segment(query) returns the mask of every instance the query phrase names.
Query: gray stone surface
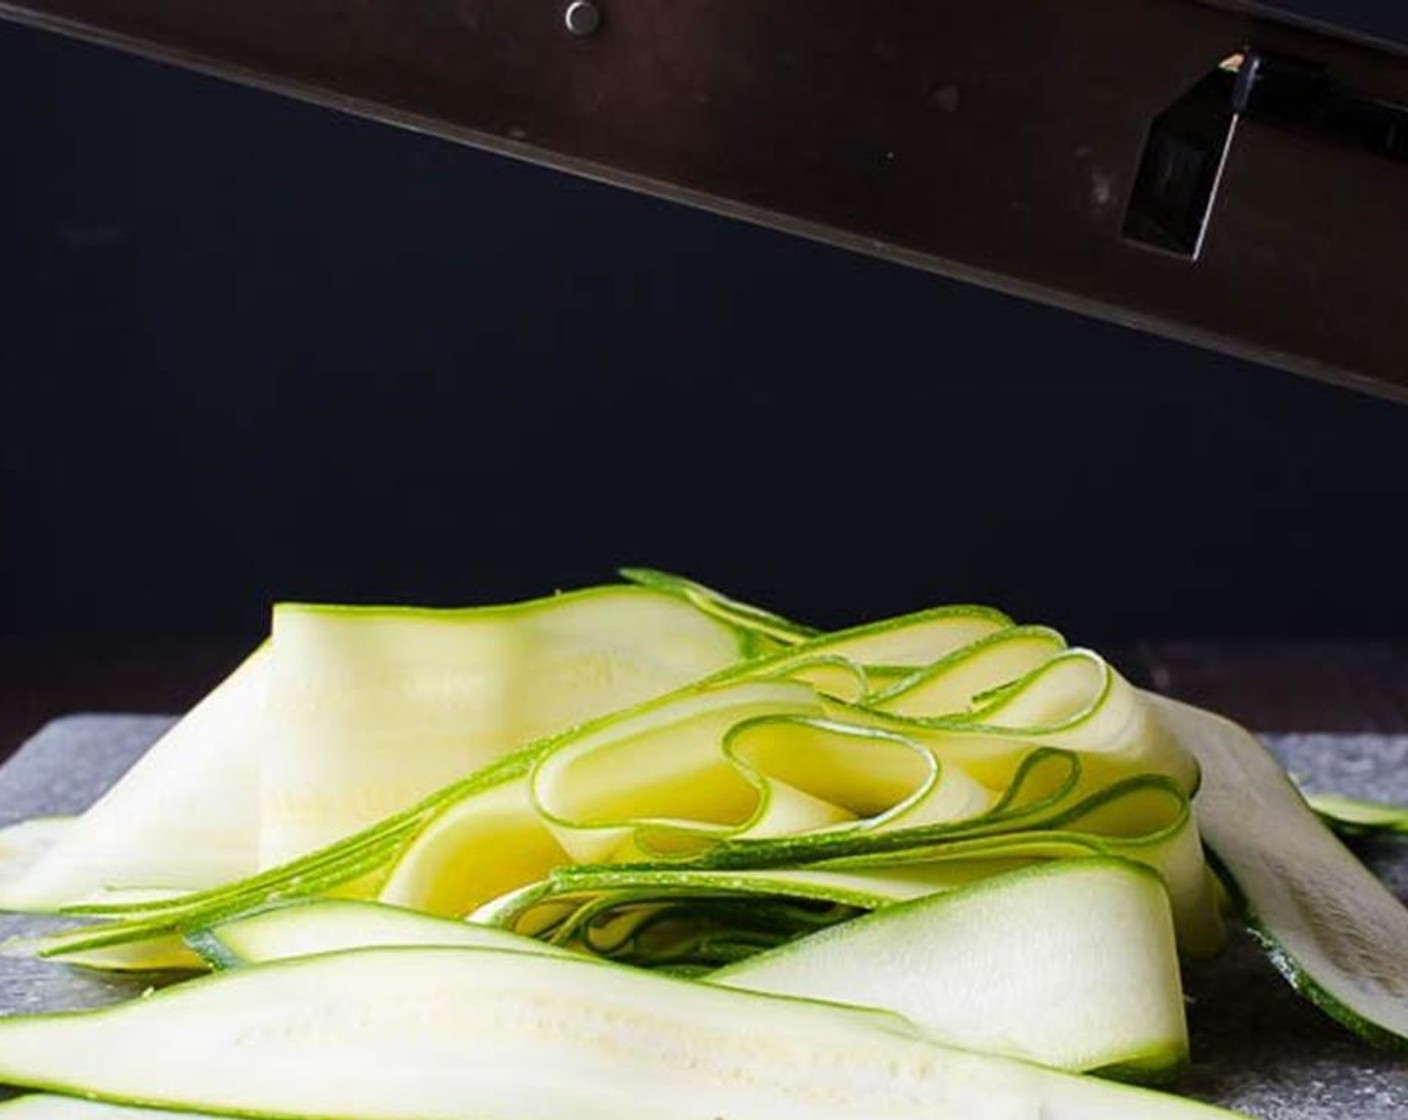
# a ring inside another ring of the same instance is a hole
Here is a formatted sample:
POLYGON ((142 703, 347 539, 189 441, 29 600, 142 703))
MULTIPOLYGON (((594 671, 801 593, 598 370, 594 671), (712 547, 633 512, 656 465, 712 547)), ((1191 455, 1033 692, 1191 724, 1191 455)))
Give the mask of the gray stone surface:
MULTIPOLYGON (((31 740, 0 770, 0 827, 34 816, 66 815, 80 812, 117 780, 174 721, 170 716, 77 715, 52 722, 31 740)), ((115 1002, 138 993, 150 984, 150 980, 118 977, 21 958, 0 957, 0 1013, 71 1009, 115 1002)), ((0 943, 14 936, 31 935, 59 927, 60 923, 0 912, 0 943)))
POLYGON ((80 812, 111 786, 174 721, 174 717, 137 715, 75 715, 51 722, 30 740, 0 769, 0 827, 37 815, 62 815, 80 812))
MULTIPOLYGON (((1244 937, 1221 958, 1187 968, 1190 1023, 1194 1043, 1193 1068, 1180 1090, 1269 1120, 1408 1120, 1408 1058, 1371 1049, 1297 997, 1244 937)), ((169 718, 140 716, 76 716, 49 725, 0 771, 0 825, 33 816, 77 812, 104 791, 170 723, 169 718)), ((1408 802, 1408 737, 1296 735, 1272 738, 1272 746, 1307 788, 1408 802)), ((148 985, 146 979, 116 979, 38 962, 0 958, 0 1014, 98 1005, 130 997, 148 985)), ((1408 842, 1367 845, 1360 854, 1408 901, 1408 842)), ((0 914, 0 938, 39 931, 38 920, 0 914)))

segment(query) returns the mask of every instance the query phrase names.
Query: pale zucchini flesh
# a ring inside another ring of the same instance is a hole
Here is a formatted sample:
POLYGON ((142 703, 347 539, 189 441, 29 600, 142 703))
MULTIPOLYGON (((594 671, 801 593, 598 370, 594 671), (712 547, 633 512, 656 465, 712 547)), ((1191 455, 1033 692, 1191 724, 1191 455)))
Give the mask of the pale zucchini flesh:
POLYGON ((1046 627, 1012 626, 972 642, 880 689, 865 698, 868 707, 901 715, 927 716, 971 712, 988 690, 1007 682, 1025 677, 1065 649, 1064 637, 1046 627))
MULTIPOLYGON (((72 830, 78 819, 69 815, 28 819, 0 829, 0 900, 15 885, 21 883, 34 867, 47 857, 72 830)), ((16 893, 14 900, 19 901, 16 893)))
MULTIPOLYGON (((632 841, 628 829, 607 827, 572 830, 543 813, 533 791, 535 769, 551 754, 573 752, 597 758, 619 746, 637 758, 652 759, 660 775, 678 777, 674 759, 688 752, 675 749, 688 743, 707 752, 730 723, 766 712, 817 712, 821 704, 810 688, 790 681, 740 681, 707 689, 692 688, 641 705, 617 717, 589 724, 546 743, 520 774, 452 802, 436 815, 396 857, 378 896, 382 902, 453 916, 463 915, 501 894, 540 878, 554 866, 570 862, 574 854, 611 853, 632 841)), ((686 757, 685 779, 695 776, 686 757)))
MULTIPOLYGON (((207 971, 206 961, 176 934, 161 936, 109 947, 93 947, 67 954, 62 958, 65 965, 113 973, 197 973, 207 971)), ((45 942, 41 939, 37 945, 23 938, 8 941, 0 945, 0 956, 32 956, 45 942)))
POLYGON ((444 610, 344 608, 282 604, 274 610, 269 705, 270 737, 265 745, 260 822, 260 867, 274 866, 338 840, 497 760, 521 745, 666 692, 731 665, 746 653, 738 630, 707 616, 672 595, 643 588, 605 587, 510 606, 444 610))
POLYGON ((899 1013, 937 1041, 1075 1071, 1103 1071, 1133 1080, 1169 1080, 1186 1068, 1188 1039, 1173 922, 1161 881, 1146 870, 1121 861, 1094 859, 1045 864, 916 901, 887 907, 712 973, 709 982, 756 991, 875 1007, 899 1013))
POLYGON ((265 734, 262 713, 271 658, 267 644, 256 651, 148 751, 109 792, 83 814, 27 872, 0 887, 0 909, 45 910, 83 900, 103 899, 112 887, 191 891, 242 878, 257 870, 260 747, 265 734))
POLYGON ((502 1120, 618 1120, 622 1116, 727 1117, 731 1120, 1124 1120, 1190 1120, 1231 1114, 1187 1100, 940 1046, 917 1035, 902 1019, 874 1011, 733 991, 596 963, 478 949, 392 948, 329 954, 223 973, 102 1011, 0 1019, 0 1082, 124 1103, 265 1117, 320 1117, 332 1120, 463 1120, 467 1115, 502 1120))
POLYGON ((1400 1048, 1408 1046, 1408 910, 1322 823, 1272 755, 1251 734, 1222 717, 1161 697, 1148 697, 1157 714, 1197 758, 1206 777, 1194 802, 1204 837, 1255 935, 1262 941, 1273 964, 1298 991, 1346 1026, 1373 1041, 1400 1048))

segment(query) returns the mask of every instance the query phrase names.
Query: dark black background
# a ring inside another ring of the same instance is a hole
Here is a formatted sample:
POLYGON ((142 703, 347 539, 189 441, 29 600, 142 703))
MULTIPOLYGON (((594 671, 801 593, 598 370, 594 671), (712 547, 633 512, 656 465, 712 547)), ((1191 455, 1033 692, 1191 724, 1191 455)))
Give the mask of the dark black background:
MULTIPOLYGON (((738 224, 21 28, 0 27, 0 633, 90 635, 256 633, 275 597, 477 603, 605 579, 620 562, 673 567, 824 624, 957 599, 990 601, 1083 638, 1402 636, 1408 604, 1400 528, 1408 492, 1408 409, 738 224)), ((1408 37, 1403 5, 1305 3, 1296 6, 1408 37)))

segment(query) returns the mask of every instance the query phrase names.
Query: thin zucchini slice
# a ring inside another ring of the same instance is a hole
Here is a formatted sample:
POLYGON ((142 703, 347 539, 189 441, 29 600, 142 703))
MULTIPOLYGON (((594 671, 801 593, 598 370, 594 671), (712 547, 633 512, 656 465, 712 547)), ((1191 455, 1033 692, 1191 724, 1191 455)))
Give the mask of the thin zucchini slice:
POLYGON ((617 734, 571 741, 544 755, 536 765, 530 783, 536 809, 579 863, 688 856, 727 840, 736 843, 780 837, 838 833, 971 818, 985 814, 996 798, 957 767, 944 773, 923 745, 882 730, 816 718, 820 703, 791 705, 718 706, 729 691, 719 690, 715 704, 653 736, 617 734))
POLYGON ((1115 778, 1147 773, 1166 774, 1191 794, 1198 782, 1197 762, 1152 716, 1137 690, 1101 656, 1093 651, 1078 648, 1062 651, 1023 677, 1001 687, 971 712, 959 717, 916 719, 917 723, 941 730, 967 726, 975 730, 987 728, 997 735, 1027 738, 1042 745, 1081 752, 1086 783, 1091 786, 1115 778))
POLYGON ((482 903, 548 874, 552 869, 570 861, 570 856, 536 813, 530 800, 527 778, 525 774, 512 782, 497 784, 454 803, 430 820, 394 857, 385 872, 385 879, 373 896, 385 904, 447 917, 461 917, 482 903))
POLYGON ((703 614, 671 594, 617 585, 508 606, 447 610, 280 605, 274 612, 269 738, 265 744, 260 822, 261 867, 274 866, 345 837, 530 742, 675 689, 738 661, 746 652, 739 630, 703 614))
POLYGON ((383 946, 461 946, 546 954, 566 955, 566 950, 497 929, 365 901, 328 899, 273 908, 185 935, 188 943, 213 968, 219 970, 336 951, 383 946))
POLYGON ((905 833, 876 837, 871 852, 859 846, 850 854, 839 851, 812 866, 855 871, 952 859, 972 860, 1061 859, 1109 856, 1143 864, 1160 875, 1169 894, 1180 950, 1192 958, 1213 957, 1225 944, 1225 931, 1216 881, 1206 865, 1196 821, 1184 793, 1167 777, 1154 775, 1126 779, 1028 827, 939 837, 934 843, 923 842, 923 830, 915 830, 914 842, 885 851, 877 846, 905 840, 905 833))
POLYGON ((1090 859, 1044 864, 915 901, 899 904, 811 935, 711 974, 708 981, 755 991, 875 1007, 899 1013, 937 1041, 1075 1071, 1094 1070, 1135 1081, 1168 1080, 1182 1072, 1188 1060, 1187 1026, 1171 912, 1161 881, 1144 868, 1123 861, 1090 859))
POLYGON ((842 656, 867 670, 879 684, 888 685, 910 677, 916 670, 989 635, 1012 626, 1011 618, 989 607, 970 605, 946 606, 881 622, 828 633, 792 621, 762 608, 730 598, 720 592, 680 576, 648 568, 626 568, 619 573, 627 580, 682 597, 704 612, 752 633, 761 643, 757 653, 792 647, 842 656))
POLYGON ((124 1103, 270 1117, 309 1116, 340 1120, 456 1120, 478 1115, 502 1120, 619 1120, 620 1116, 673 1115, 753 1120, 922 1120, 967 1116, 998 1120, 1179 1120, 1230 1115, 1200 1103, 945 1047, 922 1038, 905 1020, 881 1012, 742 992, 590 962, 479 949, 380 948, 316 956, 221 973, 103 1011, 0 1019, 0 1081, 124 1103))
MULTIPOLYGON (((66 965, 114 973, 199 973, 207 970, 207 962, 178 936, 167 935, 109 947, 93 948, 65 954, 62 959, 66 965)), ((42 949, 47 943, 42 939, 36 942, 17 940, 6 942, 0 951, 8 955, 33 953, 34 949, 42 949)))
POLYGON ((1328 793, 1308 793, 1305 798, 1308 804, 1333 831, 1348 837, 1408 835, 1408 807, 1399 805, 1328 793))
MULTIPOLYGON (((745 938, 756 927, 766 925, 774 935, 756 943, 748 954, 866 911, 953 888, 965 868, 946 878, 947 867, 883 868, 854 870, 780 869, 728 871, 636 865, 564 868, 551 877, 494 900, 472 915, 471 920, 577 948, 584 952, 645 965, 689 956, 699 934, 690 921, 695 916, 711 942, 732 933, 745 938), (629 913, 674 924, 674 940, 657 933, 648 951, 619 931, 635 927, 629 913), (775 902, 778 912, 763 912, 775 902)), ((693 956, 692 963, 709 963, 693 956)))
MULTIPOLYGON (((635 859, 655 843, 669 844, 668 833, 688 852, 691 838, 707 845, 709 838, 747 829, 776 800, 757 775, 740 768, 723 747, 735 728, 766 717, 820 715, 821 700, 805 685, 780 682, 744 682, 714 689, 652 713, 646 720, 623 720, 597 733, 565 739, 536 762, 529 782, 533 806, 577 863, 635 859), (655 825, 656 836, 641 837, 655 825)), ((810 823, 829 824, 842 817, 841 809, 792 789, 780 812, 804 827, 810 823)))
POLYGON ((0 829, 0 897, 14 884, 20 883, 72 830, 77 821, 75 816, 60 816, 28 819, 0 829))
POLYGON ((793 653, 822 654, 843 657, 863 667, 880 669, 883 678, 897 671, 909 672, 938 660, 974 642, 1011 627, 1012 619, 997 610, 973 605, 956 605, 935 608, 875 624, 819 636, 793 648, 793 653))
POLYGON ((271 660, 267 644, 256 651, 148 751, 110 791, 89 808, 41 860, 24 875, 0 889, 0 909, 45 911, 79 901, 102 899, 111 887, 152 888, 179 892, 205 888, 253 874, 257 863, 260 746, 264 735, 262 709, 271 660))
POLYGON ((996 632, 968 644, 890 684, 865 698, 864 704, 871 709, 918 717, 969 713, 984 694, 1010 682, 1024 678, 1064 650, 1067 644, 1058 632, 1041 626, 1013 626, 996 632))
POLYGON ((1203 835, 1238 902, 1248 926, 1264 946, 1271 961, 1295 989, 1347 1027, 1370 1040, 1397 1048, 1408 1047, 1408 911, 1321 822, 1276 760, 1252 735, 1226 719, 1166 698, 1150 696, 1150 704, 1201 765, 1204 781, 1193 803, 1203 835))
POLYGON ((756 652, 764 653, 799 644, 820 636, 822 631, 797 623, 759 607, 732 598, 687 578, 650 568, 631 567, 621 569, 618 574, 629 582, 680 596, 705 613, 729 623, 754 635, 759 647, 756 652))
MULTIPOLYGON (((380 893, 380 901, 450 916, 464 915, 496 896, 542 877, 553 867, 596 854, 610 855, 631 839, 628 830, 601 831, 586 841, 544 819, 532 796, 531 779, 527 776, 487 788, 447 806, 398 856, 380 893)), ((674 781, 679 760, 685 779, 698 775, 697 752, 715 747, 722 729, 763 712, 819 712, 821 703, 810 688, 792 681, 741 681, 708 689, 689 689, 563 735, 537 752, 537 763, 554 752, 572 750, 595 756, 607 751, 605 772, 579 775, 585 783, 603 776, 610 788, 625 787, 614 747, 631 752, 632 765, 647 767, 630 777, 674 781)))

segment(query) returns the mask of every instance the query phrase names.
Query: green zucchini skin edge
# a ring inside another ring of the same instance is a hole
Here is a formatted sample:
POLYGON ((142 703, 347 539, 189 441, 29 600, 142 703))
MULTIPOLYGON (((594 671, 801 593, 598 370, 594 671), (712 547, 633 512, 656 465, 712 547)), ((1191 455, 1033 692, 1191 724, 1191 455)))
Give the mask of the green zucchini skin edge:
POLYGON ((210 929, 191 930, 182 935, 182 940, 207 963, 214 973, 244 967, 248 962, 231 951, 210 929))
POLYGON ((1335 795, 1307 793, 1306 800, 1325 824, 1339 835, 1350 840, 1371 838, 1408 837, 1408 806, 1335 795))
POLYGON ((1213 847, 1207 846, 1208 861, 1226 890, 1234 916, 1256 943, 1272 966, 1292 988, 1295 992, 1332 1019, 1371 1045, 1389 1052, 1408 1054, 1408 1038, 1386 1028, 1356 1013, 1318 984, 1312 973, 1284 948, 1250 904, 1242 888, 1213 847))
POLYGON ((713 589, 681 576, 648 567, 627 567, 619 570, 617 574, 630 583, 664 592, 686 600, 705 613, 734 625, 748 632, 758 652, 764 652, 769 640, 787 647, 823 635, 821 630, 798 623, 760 607, 734 599, 713 589))
POLYGON ((1331 1018, 1370 1044, 1387 1051, 1408 1054, 1408 1039, 1357 1014, 1319 985, 1311 973, 1286 951, 1253 913, 1247 912, 1244 919, 1248 932, 1261 947, 1272 965, 1287 981, 1296 992, 1331 1018))
POLYGON ((0 1120, 182 1120, 186 1118, 203 1118, 212 1114, 158 1110, 47 1093, 28 1093, 23 1095, 0 1100, 0 1120))

